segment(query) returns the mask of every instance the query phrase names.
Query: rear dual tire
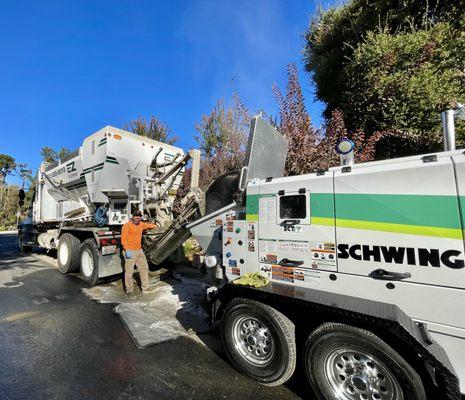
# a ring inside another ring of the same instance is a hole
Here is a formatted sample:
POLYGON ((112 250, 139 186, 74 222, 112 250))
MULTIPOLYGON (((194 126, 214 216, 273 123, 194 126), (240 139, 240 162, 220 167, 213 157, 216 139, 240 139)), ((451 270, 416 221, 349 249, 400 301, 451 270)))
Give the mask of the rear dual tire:
MULTIPOLYGON (((303 351, 303 364, 306 377, 313 390, 313 394, 320 400, 423 400, 427 398, 421 377, 402 356, 381 339, 369 331, 348 325, 335 323, 325 323, 313 331, 307 339, 303 351)), ((294 324, 280 312, 262 303, 246 299, 234 299, 226 306, 221 322, 221 334, 224 347, 233 365, 243 374, 267 386, 275 386, 285 383, 293 374, 296 363, 296 345, 294 324)))
POLYGON ((98 272, 99 254, 97 244, 93 238, 86 239, 81 243, 79 239, 70 233, 65 233, 60 237, 57 248, 57 253, 58 267, 60 271, 65 274, 80 270, 82 279, 90 285, 93 286, 97 284, 98 280, 98 272))
POLYGON ((98 272, 99 254, 97 245, 94 239, 87 239, 82 243, 79 254, 81 275, 83 280, 92 286, 96 285, 98 282, 98 272))
POLYGON ((356 400, 382 400, 386 399, 395 400, 423 400, 427 398, 421 378, 402 356, 382 340, 369 331, 344 324, 332 323, 325 323, 311 333, 306 342, 304 350, 304 363, 305 373, 318 399, 356 400))
POLYGON ((61 272, 65 274, 79 270, 79 252, 81 243, 79 239, 73 235, 69 233, 64 233, 59 239, 57 249, 57 254, 58 268, 61 272))

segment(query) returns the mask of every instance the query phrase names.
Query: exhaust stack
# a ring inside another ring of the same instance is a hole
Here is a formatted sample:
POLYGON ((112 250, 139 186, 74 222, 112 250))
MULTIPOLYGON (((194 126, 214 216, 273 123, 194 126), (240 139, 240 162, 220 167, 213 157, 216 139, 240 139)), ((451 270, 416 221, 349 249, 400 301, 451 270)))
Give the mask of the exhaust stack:
POLYGON ((455 111, 451 109, 452 110, 447 110, 441 113, 442 120, 443 134, 443 139, 444 151, 451 151, 455 150, 455 120, 454 122, 455 111))
POLYGON ((447 110, 441 113, 443 130, 443 137, 444 151, 452 151, 456 149, 455 121, 455 117, 461 118, 465 118, 465 106, 457 102, 456 108, 447 110))

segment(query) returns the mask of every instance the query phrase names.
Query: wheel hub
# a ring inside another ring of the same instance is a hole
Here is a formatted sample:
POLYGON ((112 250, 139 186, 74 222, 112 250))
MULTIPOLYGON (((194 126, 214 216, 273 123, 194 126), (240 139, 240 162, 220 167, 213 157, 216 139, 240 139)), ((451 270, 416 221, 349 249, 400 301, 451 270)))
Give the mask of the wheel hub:
POLYGON ((58 256, 62 265, 66 265, 67 261, 68 261, 69 253, 68 244, 65 242, 63 242, 59 247, 59 252, 58 256))
POLYGON ((366 377, 362 375, 354 375, 352 378, 352 382, 357 389, 361 391, 365 391, 369 385, 370 384, 366 382, 366 377))
POLYGON ((258 342, 258 341, 257 337, 252 334, 248 336, 247 339, 248 344, 252 346, 256 346, 258 342))
POLYGON ((252 316, 244 316, 237 319, 234 324, 233 333, 233 338, 235 347, 239 352, 243 358, 252 363, 258 365, 265 365, 270 363, 274 355, 275 349, 274 342, 270 330, 263 322, 252 316))
POLYGON ((89 277, 93 274, 94 264, 92 255, 89 250, 85 249, 82 253, 81 259, 81 263, 82 271, 85 276, 89 277))
POLYGON ((388 368, 385 364, 369 354, 365 354, 358 350, 336 348, 327 355, 325 363, 325 375, 334 393, 334 398, 344 400, 403 400, 403 395, 398 381, 390 372, 388 368))

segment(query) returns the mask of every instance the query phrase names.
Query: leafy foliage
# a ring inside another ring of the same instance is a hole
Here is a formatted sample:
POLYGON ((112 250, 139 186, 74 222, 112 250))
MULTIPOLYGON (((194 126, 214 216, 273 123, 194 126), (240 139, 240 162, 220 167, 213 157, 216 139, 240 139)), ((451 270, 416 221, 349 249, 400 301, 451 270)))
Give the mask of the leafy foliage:
POLYGON ((177 136, 171 136, 172 132, 168 125, 164 122, 161 121, 152 115, 148 121, 144 117, 140 116, 136 119, 126 124, 124 124, 123 129, 134 133, 141 136, 154 140, 172 145, 177 141, 177 136))
POLYGON ((0 154, 0 186, 4 184, 7 175, 11 174, 11 172, 15 169, 16 165, 15 159, 12 157, 6 154, 0 154))
POLYGON ((339 157, 335 151, 335 146, 338 140, 344 137, 352 139, 356 146, 355 158, 359 163, 373 160, 376 152, 375 145, 378 140, 394 134, 394 132, 379 132, 369 138, 361 131, 347 132, 342 112, 336 110, 332 112, 325 130, 319 131, 313 127, 310 116, 306 109, 301 87, 299 82, 297 68, 294 64, 289 64, 288 69, 288 81, 285 96, 275 84, 273 90, 280 109, 280 117, 279 130, 286 138, 289 144, 287 157, 285 166, 286 174, 291 175, 296 175, 325 170, 339 164, 339 157))
POLYGON ((52 163, 53 162, 58 162, 58 161, 67 157, 72 153, 72 151, 68 149, 63 147, 58 150, 56 150, 50 147, 46 146, 41 148, 41 156, 43 160, 43 161, 52 163))
POLYGON ((15 185, 4 185, 0 187, 0 231, 8 229, 14 229, 16 226, 16 213, 19 209, 18 204, 18 199, 19 187, 15 185))
MULTIPOLYGON (((247 132, 249 128, 251 118, 247 109, 235 92, 233 98, 233 103, 231 107, 225 107, 224 100, 219 100, 213 110, 207 115, 202 115, 201 122, 195 125, 198 134, 195 138, 201 150, 202 155, 199 178, 199 184, 200 188, 206 191, 212 182, 218 177, 225 174, 238 172, 243 164, 245 152, 247 132)), ((184 174, 180 187, 178 189, 173 207, 175 214, 181 212, 180 200, 188 193, 190 186, 191 169, 187 169, 184 174)))
MULTIPOLYGON (((464 1, 388 0, 351 0, 342 6, 320 12, 312 21, 306 33, 305 60, 307 69, 312 75, 317 87, 317 97, 326 103, 325 117, 330 118, 332 112, 337 109, 342 111, 349 130, 361 129, 371 136, 375 131, 396 130, 400 133, 393 142, 398 144, 389 150, 396 155, 422 151, 436 150, 440 147, 441 135, 440 112, 455 102, 464 100, 465 86, 465 5, 464 1)), ((465 130, 460 126, 457 133, 463 138, 465 130)))
POLYGON ((33 186, 34 180, 31 169, 29 169, 26 163, 18 163, 15 169, 15 174, 21 179, 22 183, 22 189, 29 185, 29 187, 33 186))
POLYGON ((237 94, 234 94, 232 107, 225 108, 224 101, 220 100, 210 114, 202 116, 202 121, 194 126, 199 134, 196 139, 202 152, 202 156, 200 176, 200 187, 206 189, 215 178, 226 173, 237 172, 243 164, 245 153, 246 137, 251 118, 246 108, 241 101, 237 94))
MULTIPOLYGON (((18 195, 20 187, 16 185, 9 185, 5 183, 5 180, 8 175, 17 175, 22 181, 22 188, 26 187, 26 183, 32 181, 31 171, 25 163, 17 163, 14 158, 6 154, 0 154, 0 231, 6 229, 13 229, 16 225, 16 214, 20 209, 18 203, 18 195)), ((27 209, 30 205, 31 198, 30 189, 26 196, 26 203, 23 207, 23 210, 27 209)))

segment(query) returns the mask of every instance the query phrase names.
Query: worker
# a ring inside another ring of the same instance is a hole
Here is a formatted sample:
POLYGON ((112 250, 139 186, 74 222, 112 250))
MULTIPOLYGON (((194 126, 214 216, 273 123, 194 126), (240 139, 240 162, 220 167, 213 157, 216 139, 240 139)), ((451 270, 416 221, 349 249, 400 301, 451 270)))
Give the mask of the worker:
POLYGON ((121 238, 121 242, 124 250, 125 264, 124 278, 126 294, 132 300, 137 299, 134 290, 133 277, 134 267, 137 266, 141 282, 142 294, 154 293, 155 289, 149 287, 149 277, 147 260, 141 246, 142 236, 144 230, 156 228, 157 225, 140 221, 142 218, 142 212, 136 209, 133 213, 130 221, 123 225, 121 238))

